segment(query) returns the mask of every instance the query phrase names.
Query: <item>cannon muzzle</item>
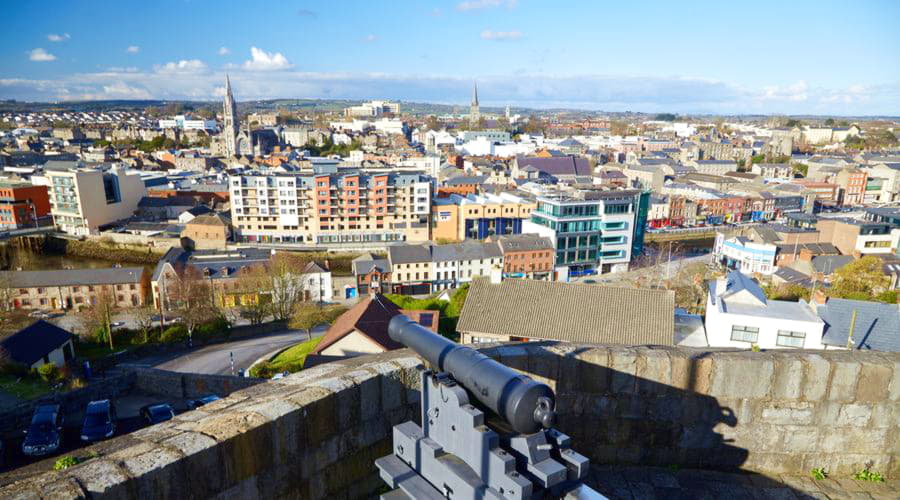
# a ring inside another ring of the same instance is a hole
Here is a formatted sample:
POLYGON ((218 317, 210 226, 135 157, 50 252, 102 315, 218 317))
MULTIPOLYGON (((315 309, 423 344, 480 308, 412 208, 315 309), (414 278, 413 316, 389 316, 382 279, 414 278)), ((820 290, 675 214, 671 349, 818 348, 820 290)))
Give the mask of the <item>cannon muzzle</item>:
POLYGON ((392 339, 412 349, 440 371, 448 373, 480 402, 503 418, 519 433, 530 434, 553 426, 556 418, 555 407, 555 395, 550 387, 521 374, 475 350, 458 344, 420 325, 404 315, 397 315, 390 320, 388 331, 392 339))

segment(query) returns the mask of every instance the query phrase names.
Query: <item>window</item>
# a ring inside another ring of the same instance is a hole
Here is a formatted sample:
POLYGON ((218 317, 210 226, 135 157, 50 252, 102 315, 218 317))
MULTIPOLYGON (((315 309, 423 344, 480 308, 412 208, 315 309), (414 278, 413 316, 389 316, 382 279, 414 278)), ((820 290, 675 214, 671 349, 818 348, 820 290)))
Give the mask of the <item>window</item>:
POLYGON ((734 341, 756 343, 758 338, 759 328, 746 326, 734 325, 732 328, 731 340, 734 341))
POLYGON ((805 336, 804 332, 789 331, 783 330, 779 330, 778 332, 776 345, 784 347, 794 347, 801 348, 804 346, 805 336))

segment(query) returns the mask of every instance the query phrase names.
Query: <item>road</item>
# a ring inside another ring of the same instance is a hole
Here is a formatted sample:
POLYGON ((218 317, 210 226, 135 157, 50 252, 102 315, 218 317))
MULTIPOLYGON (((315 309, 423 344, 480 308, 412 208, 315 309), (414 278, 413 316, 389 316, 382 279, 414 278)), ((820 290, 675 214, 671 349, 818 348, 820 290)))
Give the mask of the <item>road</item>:
MULTIPOLYGON (((171 355, 147 358, 129 364, 144 365, 166 370, 187 373, 214 374, 228 375, 232 374, 230 356, 233 353, 235 372, 246 369, 258 359, 269 354, 273 354, 277 351, 306 340, 307 336, 306 331, 296 330, 289 330, 235 341, 204 346, 190 351, 171 355)), ((327 330, 327 326, 321 326, 313 329, 312 338, 323 336, 327 330)))

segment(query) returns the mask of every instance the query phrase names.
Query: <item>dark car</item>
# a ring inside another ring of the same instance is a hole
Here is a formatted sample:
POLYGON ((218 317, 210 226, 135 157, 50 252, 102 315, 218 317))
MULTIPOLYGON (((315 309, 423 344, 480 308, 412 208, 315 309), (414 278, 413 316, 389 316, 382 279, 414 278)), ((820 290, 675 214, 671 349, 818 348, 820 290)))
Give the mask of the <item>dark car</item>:
POLYGON ((167 403, 160 403, 143 406, 140 410, 140 416, 150 425, 156 424, 162 422, 172 419, 174 416, 174 409, 167 403))
POLYGON ((192 410, 221 399, 221 398, 213 394, 209 394, 196 399, 190 400, 187 403, 188 408, 192 410))
POLYGON ((22 446, 23 454, 31 456, 39 456, 51 453, 59 449, 61 442, 61 433, 63 422, 59 405, 41 405, 36 408, 22 446))
POLYGON ((115 408, 109 399, 93 401, 86 406, 85 414, 81 434, 81 439, 87 442, 96 441, 112 437, 115 433, 116 427, 116 415, 115 408))

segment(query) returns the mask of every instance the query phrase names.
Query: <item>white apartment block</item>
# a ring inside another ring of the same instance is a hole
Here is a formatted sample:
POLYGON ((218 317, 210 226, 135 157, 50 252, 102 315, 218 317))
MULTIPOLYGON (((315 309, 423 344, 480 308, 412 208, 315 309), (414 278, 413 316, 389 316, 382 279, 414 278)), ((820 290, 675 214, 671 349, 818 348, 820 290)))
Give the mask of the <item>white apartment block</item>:
POLYGON ((50 171, 46 173, 52 215, 55 223, 62 231, 72 235, 81 236, 97 233, 100 227, 133 215, 141 198, 147 194, 146 187, 138 172, 129 172, 118 165, 107 171, 80 168, 66 171, 50 171))

